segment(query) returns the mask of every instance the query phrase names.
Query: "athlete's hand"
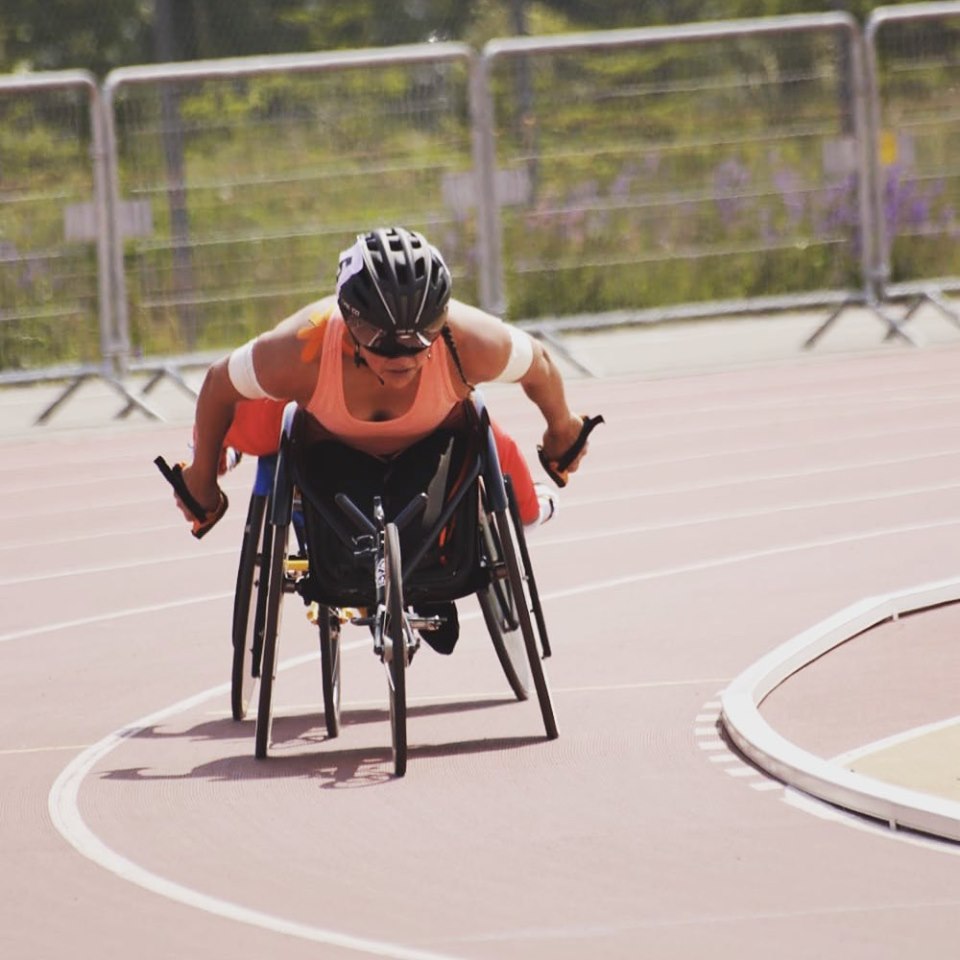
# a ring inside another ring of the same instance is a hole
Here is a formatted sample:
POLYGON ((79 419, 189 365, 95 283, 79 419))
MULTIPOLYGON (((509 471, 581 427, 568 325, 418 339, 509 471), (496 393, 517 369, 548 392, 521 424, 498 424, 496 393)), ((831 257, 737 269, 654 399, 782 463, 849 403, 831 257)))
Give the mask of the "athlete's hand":
MULTIPOLYGON (((206 480, 197 474, 192 464, 191 465, 181 467, 181 476, 189 492, 201 507, 207 511, 208 516, 214 515, 220 507, 222 494, 216 480, 206 480)), ((175 503, 185 519, 192 523, 197 519, 192 512, 174 491, 175 503)))
POLYGON ((544 442, 537 450, 542 465, 553 481, 561 488, 566 485, 569 474, 576 471, 587 450, 587 438, 594 428, 604 421, 603 416, 585 417, 571 416, 565 420, 560 429, 550 426, 544 435, 544 442))
MULTIPOLYGON (((544 458, 552 462, 556 462, 576 443, 583 426, 583 418, 572 414, 566 420, 558 424, 550 424, 543 435, 541 449, 544 458)), ((586 453, 586 445, 566 469, 566 472, 575 472, 586 453)))

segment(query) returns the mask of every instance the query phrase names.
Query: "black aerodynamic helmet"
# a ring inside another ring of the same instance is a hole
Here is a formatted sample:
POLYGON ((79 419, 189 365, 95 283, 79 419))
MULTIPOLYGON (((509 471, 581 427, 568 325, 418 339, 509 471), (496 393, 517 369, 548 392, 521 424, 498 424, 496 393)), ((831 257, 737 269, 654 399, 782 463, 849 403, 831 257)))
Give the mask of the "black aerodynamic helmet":
POLYGON ((430 346, 442 330, 452 285, 451 275, 440 253, 420 233, 400 227, 378 229, 358 237, 356 243, 340 255, 337 282, 338 303, 349 330, 358 344, 382 356, 418 352, 430 346))

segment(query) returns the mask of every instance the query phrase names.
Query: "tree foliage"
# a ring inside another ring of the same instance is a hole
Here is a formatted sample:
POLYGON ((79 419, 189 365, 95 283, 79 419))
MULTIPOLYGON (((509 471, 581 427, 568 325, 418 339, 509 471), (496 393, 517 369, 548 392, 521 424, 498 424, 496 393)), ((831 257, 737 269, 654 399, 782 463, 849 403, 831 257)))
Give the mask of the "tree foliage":
POLYGON ((118 66, 169 59, 203 59, 300 51, 352 48, 453 39, 481 45, 488 38, 522 32, 532 33, 636 27, 845 9, 862 20, 880 3, 875 0, 605 0, 601 4, 584 0, 350 0, 270 0, 105 0, 0 0, 0 72, 85 68, 101 76, 118 66))

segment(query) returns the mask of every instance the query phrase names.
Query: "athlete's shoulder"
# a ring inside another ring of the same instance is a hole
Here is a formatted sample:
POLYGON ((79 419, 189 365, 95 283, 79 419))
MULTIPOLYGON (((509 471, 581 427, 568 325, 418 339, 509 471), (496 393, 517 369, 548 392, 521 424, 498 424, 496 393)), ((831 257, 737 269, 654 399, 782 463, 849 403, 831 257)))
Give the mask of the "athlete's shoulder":
POLYGON ((448 323, 458 348, 462 365, 467 378, 474 383, 488 382, 496 377, 505 366, 511 347, 509 328, 501 318, 480 309, 457 301, 451 301, 448 313, 448 323))

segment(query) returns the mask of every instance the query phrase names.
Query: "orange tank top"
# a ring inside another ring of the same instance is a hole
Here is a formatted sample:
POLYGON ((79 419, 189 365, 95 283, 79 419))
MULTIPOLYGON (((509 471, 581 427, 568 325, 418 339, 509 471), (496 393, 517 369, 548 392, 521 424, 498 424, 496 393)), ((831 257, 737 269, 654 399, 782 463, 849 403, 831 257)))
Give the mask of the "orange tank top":
POLYGON ((327 431, 343 442, 362 451, 378 456, 387 456, 395 454, 435 431, 460 401, 450 375, 447 347, 441 337, 430 347, 430 355, 421 370, 418 388, 411 407, 398 417, 383 421, 366 421, 354 417, 348 410, 343 387, 343 340, 345 328, 342 318, 335 312, 326 323, 317 385, 306 408, 327 431))

